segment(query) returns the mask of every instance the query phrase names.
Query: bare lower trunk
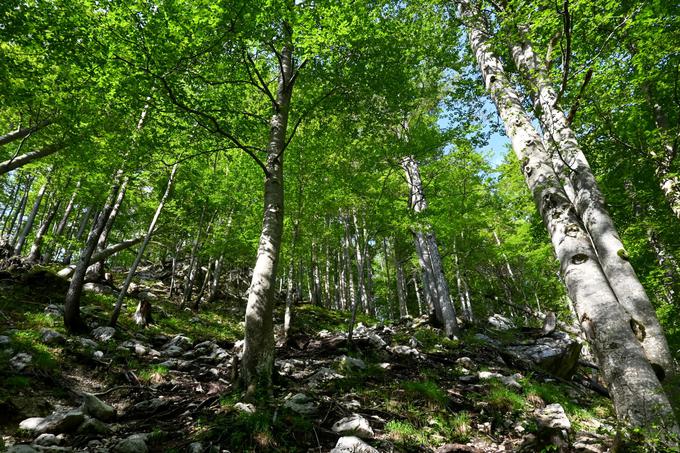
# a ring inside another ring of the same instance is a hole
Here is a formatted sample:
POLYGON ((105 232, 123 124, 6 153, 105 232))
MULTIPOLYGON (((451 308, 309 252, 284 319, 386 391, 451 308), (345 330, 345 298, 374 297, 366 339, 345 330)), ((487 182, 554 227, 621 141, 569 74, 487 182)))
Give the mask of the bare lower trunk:
POLYGON ((20 256, 23 248, 25 244, 27 238, 32 228, 34 223, 47 187, 49 181, 49 177, 47 182, 40 188, 38 192, 32 209, 21 233, 19 237, 16 245, 14 251, 14 255, 20 256))
POLYGON ((248 396, 253 396, 258 389, 269 391, 271 387, 274 361, 273 311, 275 282, 283 229, 284 200, 283 155, 285 148, 289 109, 293 86, 293 73, 292 48, 288 26, 284 24, 286 38, 281 52, 279 82, 276 98, 277 107, 270 121, 270 135, 268 147, 264 187, 264 214, 257 259, 253 271, 245 317, 245 337, 242 364, 242 380, 248 396))
POLYGON ((632 318, 631 323, 636 325, 637 335, 648 358, 661 380, 666 376, 676 374, 675 366, 667 342, 652 305, 630 262, 611 218, 606 208, 604 199, 585 156, 579 146, 576 136, 570 127, 565 116, 555 105, 557 96, 548 80, 531 47, 528 43, 513 46, 513 56, 518 67, 522 68, 528 81, 535 89, 535 104, 540 107, 540 121, 548 136, 549 140, 558 151, 552 160, 557 173, 567 175, 564 185, 569 185, 574 194, 573 204, 595 247, 599 261, 612 289, 618 300, 632 318))
MULTIPOLYGON (((88 206, 85 210, 82 215, 81 221, 76 235, 76 240, 80 241, 82 238, 88 223, 90 217, 92 213, 92 207, 88 206)), ((69 247, 67 254, 66 252, 63 261, 66 265, 70 264, 73 252, 74 251, 69 247)), ((96 213, 94 222, 96 222, 96 213)))
POLYGON ((315 242, 312 242, 312 254, 311 258, 312 276, 312 292, 311 303, 315 305, 323 305, 322 289, 319 267, 318 263, 317 246, 315 242))
POLYGON ((196 276, 197 269, 197 256, 205 215, 205 205, 202 209, 198 227, 192 246, 188 269, 185 277, 184 288, 182 297, 181 306, 184 306, 189 303, 192 297, 194 281, 196 276))
POLYGON ((3 226, 0 235, 4 237, 8 222, 20 202, 18 198, 21 186, 21 177, 17 177, 17 181, 13 188, 8 201, 3 207, 2 215, 0 217, 3 226), (7 212, 7 218, 4 216, 7 212), (7 210, 9 207, 9 213, 7 210))
MULTIPOLYGON (((153 234, 156 224, 164 206, 170 193, 177 169, 178 164, 175 164, 172 168, 166 187, 165 191, 152 218, 143 241, 129 270, 118 297, 109 324, 115 326, 117 322, 124 298, 132 281, 133 277, 153 234)), ((149 323, 151 312, 151 307, 149 302, 147 306, 143 307, 141 301, 137 309, 140 314, 140 322, 137 323, 144 326, 149 323)))
POLYGON ((65 298, 64 319, 65 327, 71 332, 81 331, 85 327, 80 316, 80 300, 82 289, 90 259, 96 248, 98 239, 104 228, 113 208, 113 204, 120 187, 120 180, 121 174, 119 172, 114 179, 114 185, 105 204, 91 230, 84 247, 81 251, 80 256, 73 275, 65 298))
POLYGON ((22 198, 18 209, 12 219, 8 233, 12 235, 10 242, 12 245, 16 244, 16 240, 17 240, 21 230, 21 225, 23 221, 23 218, 31 187, 34 179, 29 177, 26 186, 24 194, 22 198), (14 229, 16 224, 16 230, 14 229))
POLYGON ((176 285, 176 280, 177 258, 178 254, 182 247, 182 241, 178 241, 172 258, 171 277, 171 281, 168 296, 168 298, 172 298, 176 285))
POLYGON ((402 262, 397 258, 395 253, 395 265, 396 271, 397 289, 397 293, 399 305, 399 313, 401 318, 405 317, 409 315, 408 309, 406 301, 406 285, 402 262))
POLYGON ((493 100, 501 117, 539 211, 550 234, 568 292, 574 303, 582 327, 590 341, 607 384, 619 419, 641 428, 648 428, 654 425, 667 427, 668 431, 679 432, 670 404, 631 327, 630 316, 619 303, 600 264, 595 250, 555 172, 549 155, 524 110, 519 96, 506 77, 500 61, 494 54, 480 23, 478 11, 472 12, 469 0, 459 3, 462 17, 469 28, 470 43, 481 70, 485 85, 493 100))
MULTIPOLYGON (((115 202, 102 232, 98 240, 96 251, 100 252, 105 251, 109 236, 113 228, 114 223, 126 194, 128 181, 127 176, 123 180, 115 202)), ((96 260, 90 267, 87 272, 88 274, 88 279, 95 281, 102 279, 104 275, 104 260, 96 260)))
POLYGON ((40 260, 41 254, 40 252, 44 236, 49 228, 59 209, 61 202, 57 201, 48 212, 37 232, 30 250, 28 261, 33 262, 37 262, 40 260))
MULTIPOLYGON (((62 235, 65 229, 68 222, 69 217, 73 209, 76 197, 80 186, 80 182, 78 182, 75 189, 70 197, 61 219, 59 223, 55 227, 53 231, 53 236, 56 238, 62 235)), ((48 263, 51 261, 52 255, 54 251, 54 246, 52 246, 45 254, 43 258, 43 263, 48 263)))

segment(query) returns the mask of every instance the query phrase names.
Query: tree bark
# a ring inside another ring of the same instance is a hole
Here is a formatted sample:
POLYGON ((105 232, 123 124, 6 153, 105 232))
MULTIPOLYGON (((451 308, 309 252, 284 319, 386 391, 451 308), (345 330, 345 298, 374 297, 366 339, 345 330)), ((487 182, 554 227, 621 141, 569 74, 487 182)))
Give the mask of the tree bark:
POLYGON ((549 140, 558 151, 553 158, 553 164, 558 175, 566 175, 564 184, 570 186, 574 196, 572 202, 595 247, 599 261, 612 289, 618 300, 632 318, 631 322, 637 325, 638 336, 646 355, 660 379, 677 374, 674 362, 664 334, 652 305, 632 266, 612 220, 606 208, 604 198, 598 186, 588 162, 579 145, 575 134, 569 125, 564 114, 555 105, 557 96, 529 43, 525 42, 520 45, 513 45, 513 57, 517 66, 522 69, 525 77, 530 85, 535 89, 534 100, 541 113, 539 118, 549 140))
POLYGON ((18 196, 21 186, 21 178, 19 175, 16 182, 8 199, 8 202, 3 205, 3 210, 0 216, 0 221, 2 221, 2 231, 0 232, 0 236, 4 236, 7 225, 7 221, 11 218, 17 207, 19 201, 18 196), (4 216, 7 212, 7 218, 4 216), (7 208, 10 208, 8 213, 7 208))
MULTIPOLYGON (((80 185, 80 180, 76 185, 76 186, 68 202, 61 219, 59 223, 55 227, 53 231, 53 235, 55 238, 61 236, 63 233, 68 221, 68 219, 73 209, 75 201, 80 185)), ((43 258, 43 263, 49 263, 51 259, 54 250, 54 246, 53 244, 45 254, 43 258)))
POLYGON ((59 199, 54 204, 45 217, 37 232, 30 250, 28 261, 35 263, 39 261, 41 256, 40 251, 44 237, 59 209, 61 202, 59 199))
POLYGON ((248 396, 252 397, 258 389, 269 391, 271 389, 274 358, 273 314, 274 290, 283 229, 284 198, 283 155, 286 144, 286 134, 294 81, 294 64, 292 54, 291 31, 288 24, 283 23, 285 40, 280 55, 280 72, 274 112, 271 118, 264 187, 264 208, 263 225, 259 243, 258 254, 253 273, 249 292, 245 318, 245 337, 242 364, 242 379, 248 396))
POLYGON ((406 301, 406 283, 403 269, 403 265, 401 261, 397 257, 395 252, 395 265, 396 271, 397 289, 397 293, 399 305, 399 313, 401 318, 409 316, 408 308, 406 301))
POLYGON ((611 394, 616 412, 620 420, 641 428, 648 428, 654 425, 667 427, 668 432, 680 433, 669 402, 629 323, 630 316, 619 303, 599 262, 591 241, 553 168, 550 157, 524 110, 519 96, 506 77, 501 62, 494 54, 482 26, 478 11, 472 11, 469 0, 460 0, 459 13, 468 27, 470 45, 479 65, 486 88, 495 104, 522 168, 527 184, 550 235, 569 294, 574 303, 582 328, 590 341, 611 394))
POLYGON ((8 232, 11 236, 10 244, 14 246, 15 245, 21 230, 21 226, 26 206, 34 178, 29 177, 26 184, 25 190, 18 209, 15 213, 12 219, 8 232), (14 229, 16 225, 16 230, 14 229))
POLYGON ((84 329, 84 325, 80 316, 80 298, 85 277, 91 257, 95 250, 99 238, 113 209, 113 205, 120 188, 120 180, 123 173, 119 171, 114 178, 114 184, 108 197, 95 223, 94 223, 84 247, 81 251, 78 264, 77 264, 73 275, 65 298, 64 319, 65 326, 69 332, 76 332, 84 329))
MULTIPOLYGON (((114 204, 105 226, 97 242, 97 252, 105 251, 108 240, 108 238, 113 228, 114 223, 126 194, 128 181, 128 177, 124 177, 114 204)), ((88 279, 95 281, 102 279, 104 275, 104 260, 101 259, 94 262, 87 271, 88 279)))
MULTIPOLYGON (((174 164, 172 168, 165 190, 150 223, 143 241, 129 270, 118 297, 110 320, 109 325, 115 327, 119 316, 123 301, 139 264, 150 241, 161 213, 169 195, 176 175, 178 164, 174 164)), ((144 311, 150 316, 150 303, 148 307, 144 307, 144 311)), ((142 308, 141 303, 137 310, 141 312, 142 308)), ((146 326, 146 321, 142 324, 146 326)), ((143 319, 146 320, 146 315, 143 319)))
POLYGON ((186 305, 191 299, 193 291, 193 286, 196 275, 197 259, 197 254, 200 242, 200 237, 202 232, 206 209, 204 205, 202 210, 196 235, 193 242, 189 263, 189 268, 187 269, 187 273, 185 277, 184 287, 181 304, 182 307, 186 305))
POLYGON ((10 143, 19 139, 22 139, 27 137, 41 129, 53 123, 49 120, 44 120, 32 126, 24 128, 20 128, 14 131, 8 133, 4 135, 0 136, 0 146, 10 143))
POLYGON ((25 244, 27 238, 31 230, 32 229, 46 190, 49 183, 49 176, 47 181, 41 186, 36 196, 33 207, 31 211, 27 220, 15 246, 14 253, 16 256, 20 256, 23 248, 25 244))
POLYGON ((33 161, 53 154, 63 148, 59 145, 49 145, 39 150, 28 152, 0 163, 0 176, 21 167, 33 161))

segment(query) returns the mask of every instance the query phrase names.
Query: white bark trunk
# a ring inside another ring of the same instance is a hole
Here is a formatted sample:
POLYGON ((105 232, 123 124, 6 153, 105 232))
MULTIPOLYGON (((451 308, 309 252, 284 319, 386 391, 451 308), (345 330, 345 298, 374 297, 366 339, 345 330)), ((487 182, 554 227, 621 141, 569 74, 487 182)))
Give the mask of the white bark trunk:
POLYGON ((48 177, 48 181, 43 184, 40 188, 36 196, 33 207, 27 219, 14 250, 14 255, 20 256, 23 248, 25 244, 27 238, 33 226, 48 184, 50 179, 48 177))
POLYGON ((543 146, 540 136, 533 127, 524 110, 519 96, 507 79, 500 61, 494 54, 484 31, 477 11, 472 12, 469 0, 459 2, 462 19, 468 25, 470 44, 481 70, 485 85, 492 98, 503 121, 514 150, 521 164, 525 178, 551 237, 565 283, 578 314, 582 328, 588 336, 609 389, 618 418, 639 427, 650 427, 655 424, 668 427, 669 431, 679 432, 670 404, 658 380, 628 322, 630 317, 618 302, 600 265, 595 250, 553 168, 549 155, 543 146))
POLYGON ((557 97, 529 43, 513 46, 513 56, 518 67, 522 68, 525 76, 536 90, 535 102, 541 111, 540 121, 550 141, 559 150, 553 158, 553 164, 557 173, 566 176, 564 183, 570 185, 573 189, 574 197, 572 201, 596 249, 599 261, 618 300, 633 318, 631 322, 637 324, 638 337, 648 358, 661 380, 668 376, 676 374, 675 365, 662 329, 659 323, 654 309, 628 258, 623 245, 605 205, 604 197, 599 188, 586 158, 578 144, 576 136, 568 124, 565 116, 555 105, 557 97))

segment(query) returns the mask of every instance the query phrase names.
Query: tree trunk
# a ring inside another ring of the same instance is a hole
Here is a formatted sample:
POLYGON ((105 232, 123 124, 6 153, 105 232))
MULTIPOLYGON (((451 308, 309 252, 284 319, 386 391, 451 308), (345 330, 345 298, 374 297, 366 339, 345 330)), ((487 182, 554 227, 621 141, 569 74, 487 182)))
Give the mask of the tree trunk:
MULTIPOLYGON (((288 338, 289 333, 292 321, 292 306, 296 298, 297 293, 296 289, 302 282, 295 282, 295 257, 299 234, 299 217, 300 213, 298 210, 298 218, 293 221, 293 227, 291 249, 288 270, 286 293, 286 300, 284 318, 284 338, 288 338)), ((298 198, 298 204, 300 201, 298 198)))
POLYGON ((4 135, 0 136, 0 146, 10 143, 16 140, 25 138, 37 131, 53 123, 49 120, 45 120, 38 123, 30 127, 20 128, 4 135))
POLYGON ((51 155, 60 150, 63 147, 59 145, 49 145, 39 150, 28 152, 21 155, 15 158, 10 159, 0 163, 0 176, 21 167, 35 160, 51 155))
MULTIPOLYGON (((149 243, 154 231, 156 224, 169 195, 173 184, 177 169, 178 164, 174 164, 172 168, 165 190, 150 223, 143 241, 129 270, 118 297, 109 324, 115 327, 119 316, 123 301, 139 264, 149 243)), ((147 319, 147 313, 149 319, 151 311, 150 302, 148 307, 142 307, 140 302, 137 311, 144 315, 140 325, 144 325, 148 324, 147 319)))
POLYGON ((2 215, 0 215, 0 218, 2 222, 2 231, 0 232, 0 236, 4 236, 6 229, 9 218, 10 219, 18 206, 19 201, 18 196, 21 186, 21 178, 19 175, 10 195, 7 203, 3 205, 2 215), (9 212, 6 211, 9 206, 9 212), (7 218, 4 216, 7 212, 7 218))
POLYGON ((319 267, 318 263, 317 246, 315 242, 312 242, 311 260, 312 276, 312 293, 311 302, 312 304, 322 306, 323 304, 322 289, 319 267))
POLYGON ((202 232, 206 209, 204 205, 202 210, 196 234, 193 243, 187 273, 185 276, 184 289, 180 306, 182 307, 189 303, 191 299, 193 291, 193 286, 196 275, 197 259, 197 254, 200 242, 200 238, 202 232))
POLYGON ((551 160, 529 118, 525 113, 519 96, 506 77, 500 61, 493 53, 477 14, 472 12, 469 1, 464 0, 459 3, 461 18, 468 25, 470 44, 481 70, 485 85, 496 106, 521 165, 527 183, 551 237, 561 268, 562 275, 579 317, 581 325, 592 345, 610 392, 619 419, 642 429, 656 425, 667 426, 670 432, 679 432, 670 404, 630 325, 630 316, 618 302, 599 263, 596 252, 553 168, 551 160))
POLYGON ((33 207, 25 224, 23 230, 18 239, 18 241, 15 247, 14 252, 15 256, 20 256, 23 248, 25 244, 27 238, 32 228, 46 190, 49 182, 49 176, 47 181, 42 185, 37 194, 33 207))
POLYGON ((403 268, 402 262, 397 257, 395 252, 395 265, 396 271, 397 289, 397 293, 399 304, 399 313, 401 318, 409 316, 408 308, 406 301, 406 283, 403 268))
POLYGON ((177 257, 182 247, 183 241, 178 241, 172 258, 171 277, 170 287, 169 289, 168 298, 172 298, 175 289, 176 283, 177 257))
POLYGON ((270 130, 264 186, 264 216, 257 257, 249 290, 245 319, 245 336, 242 369, 242 376, 247 395, 252 397, 259 388, 268 392, 271 388, 274 358, 273 313, 274 290, 283 229, 284 191, 283 168, 283 153, 285 149, 290 102, 292 97, 294 72, 289 24, 283 24, 285 38, 280 57, 280 69, 275 111, 270 120, 270 130))
MULTIPOLYGON (((85 210, 82 215, 81 221, 76 235, 76 240, 80 241, 82 238, 88 223, 90 217, 92 212, 92 206, 88 206, 85 210)), ((63 260, 64 264, 68 265, 70 264, 73 252, 70 247, 68 251, 65 255, 63 260)), ((95 214, 95 223, 97 218, 95 214)))
POLYGON ((71 332, 76 332, 84 329, 84 325, 80 316, 80 298, 85 277, 91 257, 95 250, 99 238, 104 228, 113 208, 113 204, 120 188, 120 180, 122 176, 122 172, 118 171, 114 179, 114 184, 103 208, 93 226, 84 247, 81 251, 80 256, 73 275, 65 298, 64 319, 65 327, 71 332))
POLYGON ((35 263, 40 260, 40 251, 42 243, 44 237, 59 209, 61 202, 60 200, 57 200, 47 214, 45 218, 39 228, 37 232, 30 250, 28 261, 35 263))
MULTIPOLYGON (((126 194, 128 181, 128 177, 124 177, 114 204, 105 226, 97 242, 97 252, 105 251, 108 238, 113 228, 114 223, 126 194)), ((87 278, 92 281, 97 281, 102 279, 104 275, 104 260, 101 259, 94 262, 87 271, 88 276, 87 278)))
POLYGON ((638 337, 646 354, 660 379, 676 374, 675 365, 662 329, 659 323, 654 309, 628 258, 627 254, 605 205, 604 197, 599 188, 586 158, 578 144, 576 136, 568 124, 565 116, 555 105, 557 97, 529 43, 513 46, 513 57, 517 66, 522 69, 530 85, 536 89, 535 103, 540 109, 540 121, 550 140, 559 151, 552 161, 557 173, 568 175, 568 181, 563 181, 572 187, 574 195, 573 204, 595 247, 599 261, 614 293, 621 304, 632 317, 631 324, 637 324, 638 337))
MULTIPOLYGON (((459 336, 459 330, 455 310, 451 302, 449 290, 443 271, 434 233, 424 233, 420 229, 413 232, 420 264, 423 269, 430 299, 435 307, 435 313, 439 322, 444 326, 445 333, 449 337, 459 336)), ((401 165, 405 172, 409 188, 409 206, 416 216, 422 213, 427 207, 427 202, 424 195, 418 164, 412 156, 407 156, 402 159, 401 165)), ((425 225, 425 230, 429 229, 429 225, 425 225)))
MULTIPOLYGON (((53 231, 53 235, 55 238, 61 236, 63 233, 68 221, 68 219, 72 211, 75 201, 80 185, 80 180, 76 185, 76 186, 68 202, 60 221, 56 226, 53 231)), ((51 259, 54 250, 54 246, 51 246, 49 250, 45 254, 43 258, 43 263, 49 263, 51 259)))
POLYGON ((15 213, 14 217, 12 219, 8 233, 12 235, 10 243, 12 245, 16 244, 16 240, 17 240, 21 230, 21 226, 26 206, 34 178, 29 177, 28 182, 27 180, 25 191, 20 203, 19 209, 15 213), (14 229, 16 225, 16 230, 14 229))

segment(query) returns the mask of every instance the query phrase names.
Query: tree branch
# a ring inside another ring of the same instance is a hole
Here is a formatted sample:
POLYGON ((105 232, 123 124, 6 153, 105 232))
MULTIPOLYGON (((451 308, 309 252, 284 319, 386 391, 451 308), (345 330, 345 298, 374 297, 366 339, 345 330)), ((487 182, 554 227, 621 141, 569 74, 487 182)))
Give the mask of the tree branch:
POLYGON ((567 119, 567 124, 570 126, 575 118, 575 116, 580 105, 580 102, 587 86, 590 81, 593 74, 593 69, 590 67, 586 74, 577 96, 568 114, 567 119))
POLYGON ((257 68, 255 63, 250 54, 246 50, 246 56, 248 60, 252 66, 255 73, 260 84, 255 83, 252 77, 250 70, 246 64, 246 67, 250 78, 254 85, 270 99, 274 108, 278 112, 280 108, 276 100, 266 84, 257 68))
POLYGON ((570 67, 571 47, 571 17, 568 8, 569 4, 569 0, 564 0, 562 13, 563 17, 563 25, 566 42, 566 48, 563 57, 563 75, 560 89, 552 106, 557 107, 561 98, 563 95, 567 87, 570 67))

